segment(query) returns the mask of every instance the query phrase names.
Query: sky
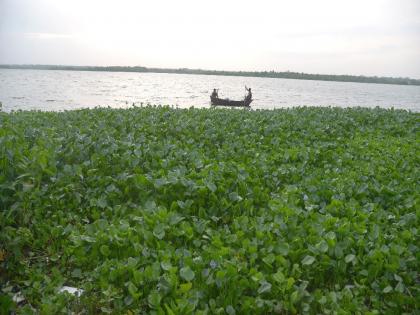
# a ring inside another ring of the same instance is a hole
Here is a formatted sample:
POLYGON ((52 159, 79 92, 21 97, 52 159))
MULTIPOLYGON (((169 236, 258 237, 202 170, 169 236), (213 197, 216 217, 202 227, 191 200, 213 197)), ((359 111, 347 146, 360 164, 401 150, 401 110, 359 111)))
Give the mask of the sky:
POLYGON ((0 0, 0 64, 45 64, 106 66, 110 65, 173 68, 196 68, 218 70, 271 71, 291 71, 311 73, 369 75, 420 78, 420 0, 261 0, 257 1, 215 0, 209 1, 187 0, 117 0, 0 0))

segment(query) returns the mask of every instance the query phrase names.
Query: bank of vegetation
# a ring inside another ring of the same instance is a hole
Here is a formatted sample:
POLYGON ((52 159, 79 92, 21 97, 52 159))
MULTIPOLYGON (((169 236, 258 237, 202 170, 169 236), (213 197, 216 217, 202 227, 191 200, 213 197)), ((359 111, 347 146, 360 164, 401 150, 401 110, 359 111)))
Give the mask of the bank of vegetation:
POLYGON ((107 66, 103 67, 97 66, 76 66, 54 65, 0 65, 0 69, 28 69, 51 70, 88 71, 132 72, 167 73, 187 74, 235 76, 277 78, 309 80, 334 81, 345 82, 372 83, 406 85, 420 85, 420 80, 403 77, 385 77, 371 76, 339 75, 313 74, 285 71, 287 72, 263 71, 227 71, 207 70, 182 68, 178 69, 162 68, 150 68, 138 66, 129 67, 125 66, 107 66))
POLYGON ((420 308, 419 200, 419 114, 405 111, 376 109, 300 108, 263 111, 204 109, 172 109, 168 107, 133 108, 127 109, 102 108, 59 112, 20 111, 0 114, 0 314, 15 309, 19 315, 35 311, 44 314, 93 314, 97 313, 136 314, 412 314, 420 308), (64 286, 80 289, 80 297, 60 291, 64 286))

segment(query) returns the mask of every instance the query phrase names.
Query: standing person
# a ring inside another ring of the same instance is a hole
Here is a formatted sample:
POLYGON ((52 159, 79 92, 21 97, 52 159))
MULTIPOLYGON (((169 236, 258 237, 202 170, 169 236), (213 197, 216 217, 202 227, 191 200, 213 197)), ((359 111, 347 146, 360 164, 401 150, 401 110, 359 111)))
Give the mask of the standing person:
POLYGON ((250 100, 252 99, 252 95, 251 88, 247 88, 245 85, 245 89, 248 93, 246 97, 245 98, 245 99, 250 100))

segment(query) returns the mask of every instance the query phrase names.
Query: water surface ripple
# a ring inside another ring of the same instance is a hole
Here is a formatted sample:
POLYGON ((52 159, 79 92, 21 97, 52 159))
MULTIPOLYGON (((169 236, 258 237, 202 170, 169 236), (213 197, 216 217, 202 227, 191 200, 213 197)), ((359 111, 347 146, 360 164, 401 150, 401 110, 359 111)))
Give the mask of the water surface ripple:
POLYGON ((100 106, 106 106, 122 108, 140 104, 171 105, 182 107, 209 107, 209 96, 213 88, 219 88, 219 95, 224 98, 241 99, 245 94, 244 86, 252 87, 254 98, 252 109, 268 109, 297 106, 328 106, 349 107, 354 106, 394 108, 420 111, 420 86, 411 86, 359 83, 318 81, 269 78, 197 75, 179 74, 76 71, 29 70, 0 69, 0 100, 5 111, 24 109, 63 110, 100 106))

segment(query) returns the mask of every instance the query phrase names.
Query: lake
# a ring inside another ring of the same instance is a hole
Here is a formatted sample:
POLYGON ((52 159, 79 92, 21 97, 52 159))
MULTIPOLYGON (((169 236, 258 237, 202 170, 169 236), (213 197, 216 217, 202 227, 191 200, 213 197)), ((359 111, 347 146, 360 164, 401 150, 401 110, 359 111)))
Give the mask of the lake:
POLYGON ((254 100, 250 107, 257 109, 268 109, 299 106, 327 106, 350 107, 356 106, 392 108, 420 111, 420 86, 412 86, 358 83, 265 78, 153 73, 97 72, 90 71, 28 70, 0 69, 0 100, 5 111, 35 109, 56 111, 99 106, 107 106, 121 108, 148 103, 156 105, 172 105, 180 107, 210 107, 209 96, 213 88, 219 88, 220 98, 241 99, 245 96, 245 85, 252 88, 254 100))

